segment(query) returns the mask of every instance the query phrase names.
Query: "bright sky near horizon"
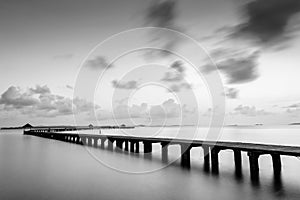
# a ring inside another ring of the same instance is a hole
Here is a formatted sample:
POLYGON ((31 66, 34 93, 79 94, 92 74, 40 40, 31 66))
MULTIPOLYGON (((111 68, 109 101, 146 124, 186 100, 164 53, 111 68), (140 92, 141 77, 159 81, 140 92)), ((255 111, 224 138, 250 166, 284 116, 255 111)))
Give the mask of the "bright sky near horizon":
POLYGON ((163 1, 149 0, 144 1, 136 0, 121 1, 117 0, 33 0, 29 1, 15 0, 0 0, 0 110, 0 126, 17 126, 29 122, 36 125, 61 124, 110 124, 115 123, 138 124, 192 124, 209 125, 213 111, 221 109, 222 105, 214 104, 212 98, 226 99, 225 124, 286 124, 300 121, 300 78, 300 56, 300 1, 296 0, 167 0, 163 1), (222 80, 224 92, 220 91, 211 85, 219 73, 222 80), (175 30, 196 40, 202 48, 198 47, 187 37, 168 30, 175 30), (123 32, 140 27, 161 27, 165 29, 140 29, 123 32), (144 48, 150 46, 165 50, 149 49, 133 50, 137 48, 144 48), (129 50, 126 54, 120 55, 129 50))

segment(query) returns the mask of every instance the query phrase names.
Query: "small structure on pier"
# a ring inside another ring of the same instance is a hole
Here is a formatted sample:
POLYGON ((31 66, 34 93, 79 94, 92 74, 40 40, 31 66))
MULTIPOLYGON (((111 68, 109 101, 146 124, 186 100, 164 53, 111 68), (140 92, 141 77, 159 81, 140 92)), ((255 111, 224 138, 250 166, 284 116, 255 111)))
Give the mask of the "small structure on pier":
POLYGON ((32 130, 30 129, 34 127, 30 124, 28 123, 23 126, 21 127, 25 130, 32 130))
POLYGON ((90 123, 88 127, 90 128, 88 129, 93 129, 95 127, 91 124, 90 123))

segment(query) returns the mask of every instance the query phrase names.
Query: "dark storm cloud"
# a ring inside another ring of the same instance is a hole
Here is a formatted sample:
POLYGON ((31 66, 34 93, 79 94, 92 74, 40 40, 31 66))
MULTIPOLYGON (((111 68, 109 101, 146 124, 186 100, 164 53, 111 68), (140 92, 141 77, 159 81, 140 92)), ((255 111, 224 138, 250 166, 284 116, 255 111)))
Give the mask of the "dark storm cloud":
MULTIPOLYGON (((233 56, 216 62, 216 65, 219 70, 225 74, 228 79, 229 80, 227 80, 229 84, 238 84, 243 83, 250 82, 258 78, 257 67, 257 61, 259 56, 259 52, 254 52, 249 55, 239 56, 233 56)), ((207 72, 211 71, 215 69, 211 64, 204 66, 204 71, 207 72)))
MULTIPOLYGON (((177 10, 177 0, 163 0, 165 1, 158 0, 154 0, 146 12, 146 16, 145 17, 146 21, 146 25, 155 27, 159 27, 174 30, 181 31, 182 33, 183 29, 177 24, 176 19, 178 15, 177 10)), ((177 48, 181 41, 178 35, 170 31, 166 30, 155 30, 151 32, 151 38, 152 42, 157 42, 162 49, 159 53, 162 56, 167 56, 171 54, 164 50, 168 50, 172 51, 177 48)), ((152 55, 157 55, 157 54, 148 52, 147 56, 152 55)))
POLYGON ((164 0, 166 1, 154 0, 156 1, 152 1, 152 6, 151 4, 149 8, 146 17, 146 19, 148 23, 153 25, 157 27, 161 27, 170 28, 174 27, 175 19, 177 15, 176 10, 176 3, 178 3, 174 0, 164 0))
POLYGON ((231 99, 236 99, 238 96, 239 91, 237 89, 233 88, 226 88, 225 92, 225 96, 231 99))
POLYGON ((138 86, 136 81, 121 82, 116 80, 114 80, 113 79, 112 84, 114 88, 123 89, 128 89, 128 90, 137 88, 138 86))
POLYGON ((87 60, 85 65, 88 67, 90 67, 92 69, 104 69, 113 67, 113 65, 108 63, 107 60, 104 56, 98 56, 92 59, 88 60, 87 60))
POLYGON ((284 41, 292 37, 292 31, 289 23, 292 17, 294 17, 300 10, 300 0, 255 0, 248 3, 243 7, 243 11, 246 18, 246 21, 242 23, 235 28, 233 36, 240 36, 249 38, 254 39, 260 43, 266 45, 273 45, 284 41))
POLYGON ((36 88, 30 88, 24 91, 19 87, 11 86, 1 95, 0 101, 0 105, 2 105, 4 110, 15 110, 25 115, 36 117, 52 117, 68 115, 78 112, 84 113, 91 112, 96 108, 100 108, 97 106, 95 106, 90 102, 77 98, 73 100, 69 98, 58 95, 52 94, 50 90, 47 86, 36 86, 36 88))

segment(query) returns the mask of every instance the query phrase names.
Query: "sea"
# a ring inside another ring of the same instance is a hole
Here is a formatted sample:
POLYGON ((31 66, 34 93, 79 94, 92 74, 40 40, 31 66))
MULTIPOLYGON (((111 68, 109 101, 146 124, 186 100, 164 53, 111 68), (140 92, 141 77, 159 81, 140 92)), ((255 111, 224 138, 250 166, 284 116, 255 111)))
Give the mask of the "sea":
MULTIPOLYGON (((24 135, 22 130, 0 130, 0 200, 20 199, 37 200, 63 199, 132 200, 191 200, 195 199, 208 200, 269 200, 284 199, 296 200, 300 199, 300 158, 296 157, 282 156, 282 175, 274 178, 271 155, 261 155, 259 159, 260 171, 259 180, 254 182, 250 180, 249 163, 247 152, 242 152, 242 164, 243 168, 241 176, 237 176, 235 172, 233 152, 229 150, 222 150, 219 155, 219 174, 214 174, 204 170, 203 161, 203 152, 201 147, 191 148, 191 169, 185 169, 180 166, 180 147, 176 145, 169 146, 169 162, 162 162, 161 155, 161 146, 154 143, 152 157, 145 157, 142 152, 132 154, 125 152, 110 151, 103 149, 32 136, 24 135)), ((132 129, 101 129, 101 134, 178 138, 206 140, 229 141, 296 146, 300 146, 300 126, 237 126, 218 128, 188 127, 140 127, 132 129)), ((88 134, 100 134, 99 129, 79 131, 88 134)), ((144 148, 141 143, 140 150, 144 148)))

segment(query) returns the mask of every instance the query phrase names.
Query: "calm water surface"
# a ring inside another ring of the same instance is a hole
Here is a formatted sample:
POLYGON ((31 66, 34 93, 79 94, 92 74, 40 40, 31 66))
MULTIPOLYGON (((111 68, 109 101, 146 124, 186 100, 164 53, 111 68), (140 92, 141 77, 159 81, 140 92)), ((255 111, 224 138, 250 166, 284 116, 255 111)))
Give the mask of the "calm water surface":
MULTIPOLYGON (((203 154, 201 148, 193 148, 191 152, 192 156, 192 167, 189 171, 181 168, 177 159, 180 152, 178 147, 174 145, 169 148, 170 160, 175 162, 167 166, 161 162, 160 146, 153 144, 153 154, 152 159, 143 158, 143 154, 131 155, 93 148, 31 136, 24 136, 21 131, 0 131, 0 199, 99 199, 108 200, 163 199, 220 199, 224 200, 281 199, 300 199, 300 160, 295 157, 282 157, 283 169, 281 180, 274 181, 271 158, 267 155, 260 157, 260 183, 251 183, 249 176, 249 166, 247 154, 243 154, 243 177, 236 177, 234 171, 233 152, 225 150, 220 152, 220 175, 213 175, 203 171, 203 154)), ((293 145, 300 146, 300 129, 296 127, 262 127, 256 128, 245 127, 241 128, 225 128, 219 138, 221 140, 293 145)), ((202 139, 206 137, 205 128, 198 129, 195 134, 192 127, 186 127, 178 132, 178 128, 169 128, 162 130, 155 128, 139 128, 122 132, 115 130, 101 131, 108 134, 123 134, 149 136, 195 138, 202 139)), ((88 133, 98 133, 95 131, 84 131, 88 133)))

